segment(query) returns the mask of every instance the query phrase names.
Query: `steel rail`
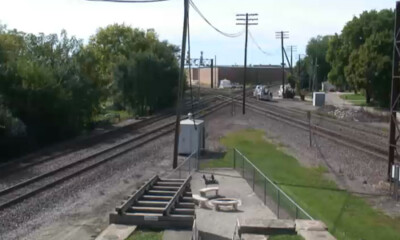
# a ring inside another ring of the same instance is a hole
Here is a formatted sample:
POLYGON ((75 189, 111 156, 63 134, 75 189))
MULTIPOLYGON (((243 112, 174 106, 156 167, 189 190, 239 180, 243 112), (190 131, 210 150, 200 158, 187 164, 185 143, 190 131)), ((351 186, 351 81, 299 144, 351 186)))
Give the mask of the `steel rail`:
MULTIPOLYGON (((359 130, 372 135, 378 135, 383 138, 388 138, 388 134, 387 136, 384 131, 373 130, 369 128, 361 127, 351 123, 342 121, 318 114, 314 113, 311 110, 311 113, 314 119, 316 118, 316 119, 329 122, 340 126, 346 128, 350 128, 359 130)), ((274 105, 274 104, 263 101, 256 101, 255 99, 249 98, 252 103, 259 103, 278 110, 279 111, 285 111, 292 114, 296 114, 304 119, 306 116, 307 111, 303 110, 287 108, 288 107, 281 107, 274 105)))
MULTIPOLYGON (((43 191, 92 169, 114 159, 119 156, 155 140, 167 134, 168 134, 174 130, 174 121, 164 125, 134 138, 132 138, 136 140, 127 141, 118 145, 109 148, 101 153, 97 153, 94 155, 98 156, 105 153, 116 149, 121 147, 121 145, 126 145, 128 142, 131 143, 152 134, 160 132, 162 130, 166 130, 146 140, 128 148, 122 151, 115 153, 108 157, 83 168, 79 169, 72 173, 37 188, 29 192, 27 192, 19 196, 15 197, 0 204, 0 210, 7 208, 16 204, 43 191)), ((93 158, 93 156, 88 157, 77 162, 75 162, 60 168, 41 175, 15 185, 0 192, 0 197, 34 183, 58 173, 88 161, 93 158)), ((198 111, 203 113, 200 115, 203 117, 208 115, 215 111, 216 111, 227 105, 230 102, 223 101, 215 105, 198 111), (205 113, 204 111, 209 111, 205 113)))
MULTIPOLYGON (((352 138, 352 137, 342 135, 335 132, 329 129, 318 126, 313 125, 312 128, 314 134, 319 135, 323 137, 341 144, 361 151, 368 154, 371 154, 380 159, 386 161, 387 156, 387 150, 384 148, 352 138)), ((288 124, 302 129, 308 131, 309 127, 308 122, 302 120, 294 119, 281 113, 279 113, 253 105, 254 104, 248 104, 247 106, 254 111, 262 114, 266 114, 270 117, 282 122, 282 121, 288 124)))
MULTIPOLYGON (((129 124, 120 128, 111 130, 102 134, 93 136, 93 140, 92 138, 85 139, 81 141, 87 141, 91 140, 91 139, 97 143, 100 139, 104 141, 104 138, 112 138, 114 134, 118 134, 118 132, 125 132, 134 128, 137 130, 143 127, 157 122, 166 118, 175 115, 169 111, 164 113, 156 115, 134 123, 129 124)), ((10 169, 10 165, 16 165, 22 162, 28 161, 24 159, 2 164, 0 165, 0 169, 2 168, 1 172, 2 174, 0 179, 8 176, 15 173, 20 172, 26 169, 31 168, 40 164, 46 163, 50 161, 55 160, 61 157, 83 149, 84 148, 76 149, 72 148, 72 149, 41 159, 42 160, 33 161, 27 164, 10 169)), ((217 96, 212 96, 206 99, 201 102, 197 102, 197 104, 205 105, 206 104, 213 101, 219 97, 217 96)), ((89 143, 79 143, 85 145, 89 143)), ((190 106, 188 104, 186 107, 190 106)))

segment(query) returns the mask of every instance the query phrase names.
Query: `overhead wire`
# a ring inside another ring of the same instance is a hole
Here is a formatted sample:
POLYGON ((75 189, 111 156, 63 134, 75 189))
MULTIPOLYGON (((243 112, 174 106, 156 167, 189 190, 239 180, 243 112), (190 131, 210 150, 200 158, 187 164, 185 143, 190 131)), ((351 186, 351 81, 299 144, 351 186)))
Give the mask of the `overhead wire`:
POLYGON ((251 33, 250 30, 248 31, 250 38, 259 50, 264 54, 268 56, 268 55, 272 55, 271 54, 263 50, 257 42, 251 33))
POLYGON ((87 0, 85 1, 90 1, 105 2, 109 2, 126 3, 150 3, 159 2, 170 1, 168 0, 87 0))
POLYGON ((213 25, 203 14, 195 4, 192 0, 189 0, 189 2, 192 7, 200 16, 204 21, 216 31, 224 36, 228 37, 233 38, 241 36, 244 32, 244 30, 241 31, 236 33, 227 33, 222 31, 213 25))

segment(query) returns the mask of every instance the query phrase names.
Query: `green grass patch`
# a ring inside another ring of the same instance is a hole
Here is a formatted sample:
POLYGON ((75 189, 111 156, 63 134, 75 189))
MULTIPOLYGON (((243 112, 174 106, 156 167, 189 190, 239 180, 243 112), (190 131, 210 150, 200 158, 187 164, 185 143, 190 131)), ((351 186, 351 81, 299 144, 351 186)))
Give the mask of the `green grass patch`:
POLYGON ((304 240, 304 238, 298 235, 273 235, 275 236, 271 236, 267 239, 272 240, 304 240))
POLYGON ((106 111, 96 116, 95 115, 94 121, 99 123, 102 122, 107 122, 111 124, 113 123, 117 123, 120 121, 126 120, 127 119, 133 116, 132 114, 127 111, 123 110, 106 110, 106 111))
MULTIPOLYGON (((388 240, 400 239, 400 224, 399 219, 393 219, 374 209, 367 204, 365 200, 361 198, 339 189, 335 183, 327 179, 323 175, 326 171, 325 167, 308 168, 301 165, 296 159, 280 150, 278 146, 270 142, 265 137, 265 132, 252 129, 248 129, 229 134, 220 140, 228 149, 237 148, 253 162, 260 170, 274 181, 290 196, 311 215, 315 218, 323 221, 328 225, 329 231, 339 239, 359 240, 361 239, 368 240, 383 239, 388 240)), ((232 157, 233 153, 230 149, 224 158, 211 162, 207 163, 207 167, 216 166, 232 166, 232 157)))
POLYGON ((161 230, 143 229, 139 229, 135 231, 134 232, 128 239, 125 240, 162 240, 163 236, 163 231, 161 230))
POLYGON ((356 94, 351 93, 347 94, 343 94, 339 95, 340 98, 344 100, 348 101, 354 105, 363 106, 367 106, 365 96, 361 94, 356 94))

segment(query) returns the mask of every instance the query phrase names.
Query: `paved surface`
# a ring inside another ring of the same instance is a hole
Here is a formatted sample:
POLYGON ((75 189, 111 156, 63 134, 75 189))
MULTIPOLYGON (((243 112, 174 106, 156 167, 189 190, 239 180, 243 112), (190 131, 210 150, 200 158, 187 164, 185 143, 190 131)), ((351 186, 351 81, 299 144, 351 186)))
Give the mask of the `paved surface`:
POLYGON ((206 171, 202 171, 194 174, 191 183, 192 190, 193 194, 199 194, 199 190, 205 186, 202 176, 204 173, 209 179, 211 172, 219 182, 219 195, 231 198, 239 198, 242 204, 238 206, 239 211, 234 211, 230 210, 217 212, 212 209, 203 209, 196 207, 196 220, 201 236, 205 239, 211 240, 218 239, 232 239, 237 218, 242 219, 248 219, 252 218, 263 219, 276 219, 276 217, 270 209, 263 205, 262 201, 254 194, 251 188, 248 184, 236 171, 229 169, 218 169, 220 170, 206 171))
POLYGON ((163 236, 163 240, 187 240, 191 239, 192 235, 192 231, 190 230, 165 230, 163 236))
POLYGON ((136 226, 132 226, 116 224, 111 224, 94 240, 124 240, 130 236, 136 228, 136 226))
POLYGON ((332 105, 338 107, 354 108, 359 109, 360 107, 352 105, 349 101, 344 100, 340 98, 340 94, 341 95, 345 93, 337 92, 330 92, 326 93, 325 105, 332 105))

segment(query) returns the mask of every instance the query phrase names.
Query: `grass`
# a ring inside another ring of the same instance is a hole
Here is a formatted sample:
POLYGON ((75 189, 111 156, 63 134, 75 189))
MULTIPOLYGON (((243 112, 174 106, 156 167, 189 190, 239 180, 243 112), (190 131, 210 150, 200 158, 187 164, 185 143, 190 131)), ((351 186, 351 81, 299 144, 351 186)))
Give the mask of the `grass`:
POLYGON ((125 120, 133 116, 132 115, 132 114, 126 111, 122 110, 106 110, 105 112, 96 116, 95 115, 94 121, 97 122, 102 122, 117 123, 117 122, 125 120))
POLYGON ((163 236, 163 232, 160 230, 138 229, 140 230, 136 230, 128 239, 125 240, 162 240, 163 236))
MULTIPOLYGON (((396 239, 400 239, 400 226, 399 219, 394 219, 387 216, 381 212, 370 207, 364 199, 339 189, 335 183, 325 178, 323 173, 327 171, 324 167, 308 168, 301 165, 296 159, 280 150, 278 146, 270 142, 265 137, 265 132, 252 129, 248 129, 229 134, 220 140, 229 149, 236 147, 254 163, 257 167, 274 181, 289 195, 313 217, 321 220, 327 224, 331 233, 339 239, 360 240, 360 239, 367 240, 383 239, 387 240, 396 239)), ((204 164, 202 167, 232 167, 232 152, 230 149, 224 157, 224 158, 204 164)))
POLYGON ((343 94, 339 95, 340 98, 349 102, 353 104, 354 105, 363 106, 367 106, 365 96, 361 95, 363 94, 357 94, 349 93, 347 94, 343 94))
POLYGON ((304 238, 298 235, 274 235, 276 236, 271 236, 267 239, 272 240, 304 240, 304 238))

